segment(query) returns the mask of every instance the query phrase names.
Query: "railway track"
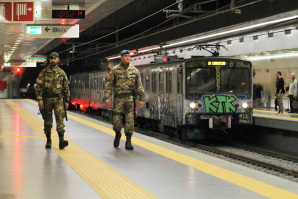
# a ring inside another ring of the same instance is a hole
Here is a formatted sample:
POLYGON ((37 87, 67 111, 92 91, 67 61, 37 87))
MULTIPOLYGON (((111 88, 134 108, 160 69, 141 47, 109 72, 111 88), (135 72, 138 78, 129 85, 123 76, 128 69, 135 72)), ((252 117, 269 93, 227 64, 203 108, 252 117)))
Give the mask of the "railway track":
POLYGON ((294 181, 298 181, 298 158, 285 155, 266 150, 262 150, 257 148, 245 146, 244 145, 236 144, 237 148, 234 146, 221 146, 219 147, 215 145, 210 146, 203 144, 192 142, 193 141, 182 140, 178 138, 166 135, 156 132, 148 130, 142 130, 145 132, 139 132, 143 129, 139 129, 137 132, 154 137, 160 139, 164 141, 171 141, 171 143, 184 147, 189 148, 194 148, 211 153, 216 154, 217 158, 223 156, 227 158, 239 161, 259 167, 270 171, 269 173, 277 172, 283 175, 287 175, 297 179, 294 181), (254 153, 257 153, 262 156, 268 156, 277 159, 275 164, 264 161, 264 159, 259 159, 247 157, 247 155, 243 155, 239 154, 238 150, 243 150, 254 153), (278 165, 279 163, 284 161, 290 161, 293 165, 297 165, 296 169, 289 169, 278 165), (232 147, 234 152, 231 152, 230 148, 232 147))

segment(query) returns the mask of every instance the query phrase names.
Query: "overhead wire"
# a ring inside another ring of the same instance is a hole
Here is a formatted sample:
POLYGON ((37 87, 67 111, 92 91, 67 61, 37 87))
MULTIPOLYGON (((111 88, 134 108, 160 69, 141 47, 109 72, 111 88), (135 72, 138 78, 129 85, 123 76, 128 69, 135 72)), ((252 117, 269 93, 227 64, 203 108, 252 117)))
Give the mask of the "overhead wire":
MULTIPOLYGON (((126 43, 118 44, 116 47, 119 47, 146 37, 148 37, 154 35, 158 33, 167 31, 187 24, 214 16, 228 12, 233 10, 238 9, 257 3, 264 1, 265 0, 256 0, 256 1, 245 4, 232 8, 216 12, 211 14, 207 14, 199 17, 195 17, 194 19, 189 20, 184 23, 174 26, 176 27, 171 27, 167 29, 159 31, 159 32, 144 36, 141 38, 133 39, 132 41, 132 38, 134 38, 138 35, 138 36, 147 32, 165 23, 170 20, 171 20, 176 17, 174 17, 170 18, 155 26, 138 34, 131 37, 121 41, 121 42, 125 41, 129 41, 126 43)), ((97 52, 81 57, 73 58, 62 63, 77 61, 75 60, 79 60, 105 52, 114 48, 116 48, 114 47, 112 48, 107 49, 97 52)), ((145 19, 146 18, 143 19, 138 21, 125 27, 111 33, 100 38, 95 39, 98 40, 105 37, 115 33, 133 25, 145 19)), ((148 16, 147 18, 152 16, 167 8, 176 4, 178 3, 175 3, 171 5, 166 7, 159 11, 155 12, 155 13, 148 16)), ((95 40, 92 40, 92 41, 84 43, 85 46, 85 44, 93 42, 95 40)), ((187 9, 183 11, 179 14, 183 14, 187 9)), ((106 46, 109 46, 114 44, 110 44, 106 46)), ((70 48, 66 50, 73 49, 71 48, 70 48)), ((62 51, 63 52, 67 50, 62 51)))
MULTIPOLYGON (((98 38, 84 43, 76 46, 74 47, 79 47, 85 45, 86 45, 93 42, 109 36, 116 33, 121 31, 134 25, 140 22, 146 20, 144 19, 150 18, 150 17, 155 15, 160 12, 176 4, 178 4, 176 3, 178 2, 174 3, 154 13, 144 18, 137 21, 122 28, 120 28, 120 29, 103 36, 98 38)), ((61 53, 62 53, 71 49, 73 49, 71 48, 73 47, 69 48, 65 50, 58 52, 61 53)))

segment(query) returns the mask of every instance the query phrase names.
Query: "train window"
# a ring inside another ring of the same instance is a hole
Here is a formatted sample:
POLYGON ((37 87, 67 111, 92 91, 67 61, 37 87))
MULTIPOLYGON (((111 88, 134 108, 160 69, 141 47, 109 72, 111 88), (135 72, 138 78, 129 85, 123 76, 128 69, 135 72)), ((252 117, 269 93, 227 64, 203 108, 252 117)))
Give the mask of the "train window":
POLYGON ((90 89, 94 88, 93 87, 93 78, 91 78, 90 81, 90 89))
POLYGON ((182 94, 182 93, 183 85, 182 87, 183 83, 182 85, 183 77, 182 68, 178 68, 177 71, 177 93, 182 94))
POLYGON ((164 74, 161 70, 161 72, 159 72, 159 92, 163 92, 164 90, 164 74))
POLYGON ((156 92, 156 72, 152 72, 152 82, 151 80, 152 84, 152 92, 156 92))
POLYGON ((187 68, 186 75, 186 92, 189 93, 212 93, 216 92, 216 73, 215 68, 187 68))
POLYGON ((237 69, 227 68, 223 68, 221 71, 221 82, 220 89, 221 87, 221 92, 238 93, 249 93, 250 85, 249 87, 250 81, 249 77, 250 77, 248 69, 240 69, 242 68, 237 69))
POLYGON ((146 86, 145 84, 145 89, 148 93, 150 91, 150 87, 149 83, 150 85, 150 80, 149 73, 146 73, 145 76, 146 86))
POLYGON ((102 83, 102 88, 104 91, 105 87, 105 83, 107 79, 107 77, 106 77, 101 81, 102 83))
POLYGON ((99 90, 102 90, 103 88, 103 78, 101 76, 99 79, 99 90))
POLYGON ((82 86, 81 84, 82 88, 81 86, 82 92, 84 92, 85 86, 85 79, 82 79, 82 86))
POLYGON ((142 85, 144 86, 144 74, 142 73, 140 73, 142 85))
POLYGON ((166 75, 166 92, 168 93, 172 93, 172 72, 170 71, 171 72, 167 72, 166 75))
POLYGON ((97 76, 96 81, 96 89, 99 90, 99 78, 97 76))
POLYGON ((89 89, 89 79, 85 79, 86 85, 85 83, 86 87, 84 88, 89 89))

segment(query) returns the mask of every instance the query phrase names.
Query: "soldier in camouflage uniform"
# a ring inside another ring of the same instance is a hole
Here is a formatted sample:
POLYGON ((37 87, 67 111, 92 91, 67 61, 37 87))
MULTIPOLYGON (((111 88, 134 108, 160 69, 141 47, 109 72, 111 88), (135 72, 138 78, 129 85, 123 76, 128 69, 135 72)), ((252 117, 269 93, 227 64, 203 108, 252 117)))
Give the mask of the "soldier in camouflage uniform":
POLYGON ((111 98, 114 92, 113 117, 113 129, 116 133, 114 141, 114 147, 118 147, 121 136, 122 120, 122 115, 125 114, 125 126, 124 130, 126 137, 125 149, 129 150, 133 150, 133 146, 131 144, 131 137, 133 133, 134 129, 134 113, 135 109, 134 104, 134 91, 139 97, 139 107, 142 108, 143 107, 144 91, 142 84, 139 70, 130 64, 130 55, 129 50, 124 50, 120 52, 121 58, 121 62, 110 70, 109 74, 107 78, 105 89, 105 102, 108 107, 111 107, 111 98))
POLYGON ((51 129, 53 125, 52 111, 54 110, 56 121, 57 126, 56 127, 59 137, 59 148, 62 149, 68 146, 68 141, 64 139, 64 127, 65 127, 63 119, 65 115, 64 107, 63 102, 63 95, 65 98, 65 106, 67 110, 69 103, 70 93, 68 84, 69 82, 66 73, 62 69, 58 67, 59 59, 59 53, 54 52, 49 56, 50 60, 50 65, 43 69, 36 80, 36 85, 35 89, 36 95, 38 101, 38 105, 41 110, 44 109, 44 132, 47 138, 46 148, 51 148, 51 129))

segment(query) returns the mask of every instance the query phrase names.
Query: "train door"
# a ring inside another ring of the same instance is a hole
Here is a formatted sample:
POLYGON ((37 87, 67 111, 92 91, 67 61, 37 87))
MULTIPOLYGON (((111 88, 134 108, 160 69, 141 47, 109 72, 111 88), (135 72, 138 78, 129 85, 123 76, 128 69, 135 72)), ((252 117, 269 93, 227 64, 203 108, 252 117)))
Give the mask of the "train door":
MULTIPOLYGON (((176 110, 175 112, 177 102, 175 94, 173 91, 173 86, 175 86, 175 84, 173 81, 173 77, 174 69, 173 65, 169 65, 165 67, 164 67, 162 71, 163 71, 163 81, 164 83, 163 87, 164 89, 162 94, 161 92, 160 99, 161 104, 160 113, 161 123, 166 126, 173 127, 177 126, 176 125, 176 118, 175 120, 176 110)), ((162 77, 160 74, 159 77, 162 77)))
POLYGON ((149 69, 150 75, 150 79, 151 85, 150 83, 149 101, 149 105, 150 119, 159 120, 159 101, 158 86, 157 77, 159 68, 151 68, 149 69))
MULTIPOLYGON (((102 72, 102 101, 104 102, 104 97, 105 99, 104 92, 105 86, 108 74, 108 72, 104 72, 103 74, 102 72)), ((103 103, 104 109, 109 110, 107 109, 112 109, 112 107, 107 107, 105 104, 105 103, 103 103)), ((113 107, 113 98, 112 100, 112 105, 113 107)))
POLYGON ((95 88, 96 76, 95 78, 96 73, 90 73, 89 78, 90 76, 90 87, 89 92, 90 100, 89 98, 90 103, 90 107, 95 108, 94 106, 95 106, 96 95, 95 94, 95 88))
POLYGON ((175 88, 173 92, 177 93, 176 94, 176 108, 176 127, 184 125, 183 124, 183 105, 184 107, 183 100, 183 69, 182 64, 180 64, 176 66, 175 71, 176 71, 173 82, 176 84, 175 88))
POLYGON ((150 111, 149 107, 150 99, 149 95, 150 93, 150 72, 148 68, 146 68, 142 70, 143 72, 144 82, 143 80, 144 84, 145 85, 143 85, 145 93, 144 106, 143 111, 144 109, 144 116, 145 118, 149 118, 150 116, 150 111))
POLYGON ((100 72, 96 72, 94 76, 95 76, 95 80, 94 91, 94 109, 98 110, 97 109, 99 108, 100 104, 99 105, 100 100, 99 91, 99 78, 100 72))
POLYGON ((92 88, 93 78, 92 73, 89 73, 87 77, 88 79, 87 78, 88 83, 88 87, 86 88, 87 90, 87 96, 86 96, 87 98, 89 107, 90 107, 92 102, 90 101, 92 100, 91 97, 91 92, 92 88))
POLYGON ((105 106, 104 101, 104 86, 103 88, 104 81, 104 77, 103 79, 104 75, 103 72, 100 72, 98 75, 98 87, 97 94, 99 102, 99 106, 102 110, 105 106))

